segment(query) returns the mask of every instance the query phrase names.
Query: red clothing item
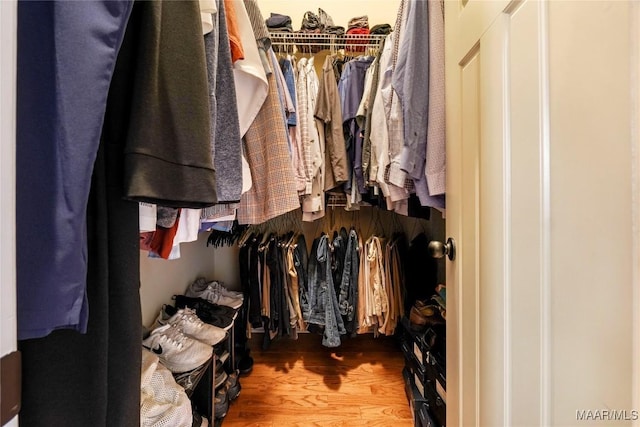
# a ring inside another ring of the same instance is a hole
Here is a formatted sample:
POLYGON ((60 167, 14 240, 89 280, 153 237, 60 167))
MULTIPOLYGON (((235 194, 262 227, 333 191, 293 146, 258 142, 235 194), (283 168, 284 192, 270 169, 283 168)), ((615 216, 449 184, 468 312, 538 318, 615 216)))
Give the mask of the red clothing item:
POLYGON ((152 251, 158 254, 161 258, 168 259, 172 249, 174 238, 177 233, 181 210, 179 210, 177 219, 172 227, 168 228, 157 226, 152 239, 149 245, 152 251))
POLYGON ((226 20, 230 44, 232 58, 232 62, 235 63, 236 61, 244 59, 244 51, 241 39, 240 32, 237 21, 237 17, 234 0, 224 0, 224 4, 226 15, 226 20))
MULTIPOLYGON (((346 39, 348 40, 345 46, 345 52, 357 52, 361 53, 365 51, 366 46, 357 46, 360 45, 365 45, 371 42, 369 37, 363 37, 355 40, 351 39, 346 39)), ((367 28, 351 28, 345 33, 348 35, 369 35, 371 31, 367 28)))
POLYGON ((156 231, 151 231, 153 232, 144 232, 140 233, 140 240, 139 244, 140 246, 140 250, 148 251, 152 251, 151 245, 151 241, 152 243, 155 232, 156 231))

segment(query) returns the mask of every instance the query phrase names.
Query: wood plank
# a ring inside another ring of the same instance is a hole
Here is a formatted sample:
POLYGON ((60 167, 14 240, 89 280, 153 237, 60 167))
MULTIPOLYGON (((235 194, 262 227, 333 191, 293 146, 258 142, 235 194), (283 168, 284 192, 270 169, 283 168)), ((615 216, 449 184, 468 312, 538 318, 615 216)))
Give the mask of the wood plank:
POLYGON ((320 394, 291 394, 287 395, 283 394, 272 394, 246 393, 242 395, 242 401, 238 406, 253 408, 254 407, 265 406, 302 408, 315 408, 317 407, 324 408, 328 407, 328 396, 320 394))
POLYGON ((311 334, 300 335, 299 340, 281 339, 272 343, 268 349, 262 350, 262 337, 255 334, 250 343, 254 365, 253 372, 240 378, 242 390, 238 399, 232 403, 224 422, 224 426, 270 427, 291 426, 355 427, 362 426, 388 426, 401 427, 413 425, 413 419, 405 396, 402 375, 404 360, 398 344, 393 338, 385 337, 374 339, 372 335, 359 336, 353 339, 345 339, 341 347, 332 350, 321 346, 321 337, 311 334))
MULTIPOLYGON (((366 375, 392 375, 401 373, 404 366, 404 361, 400 360, 383 365, 381 364, 375 364, 365 363, 357 365, 337 365, 332 367, 334 371, 342 375, 350 373, 366 375)), ((301 361, 298 363, 281 367, 277 367, 267 362, 259 355, 261 363, 259 365, 255 365, 253 370, 252 375, 263 376, 269 376, 286 375, 309 371, 318 371, 325 367, 320 362, 312 364, 307 364, 301 361)))
POLYGON ((372 420, 378 420, 383 419, 391 421, 402 420, 409 418, 411 418, 411 412, 408 404, 403 407, 388 405, 385 406, 381 405, 368 405, 360 405, 361 416, 363 419, 372 420))

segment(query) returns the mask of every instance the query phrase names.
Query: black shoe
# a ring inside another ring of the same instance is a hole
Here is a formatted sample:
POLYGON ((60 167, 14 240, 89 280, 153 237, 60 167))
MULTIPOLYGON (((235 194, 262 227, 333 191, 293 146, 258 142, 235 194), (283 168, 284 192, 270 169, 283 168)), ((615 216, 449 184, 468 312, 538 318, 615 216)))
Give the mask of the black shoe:
POLYGON ((239 395, 241 390, 241 386, 239 381, 238 374, 234 372, 234 373, 228 375, 227 381, 225 383, 225 388, 227 392, 228 398, 230 402, 235 400, 239 395))
POLYGON ((225 388, 220 388, 216 393, 214 400, 214 418, 219 419, 224 418, 227 414, 229 406, 229 402, 228 395, 225 388))
POLYGON ((176 308, 181 308, 188 307, 196 311, 196 315, 204 322, 223 329, 228 330, 233 326, 234 318, 237 312, 233 308, 221 305, 213 304, 206 300, 199 298, 193 298, 182 295, 174 295, 175 303, 176 308))
POLYGON ((247 375, 252 371, 253 365, 254 362, 252 357, 250 356, 248 350, 240 359, 238 363, 238 370, 241 376, 242 375, 247 375))

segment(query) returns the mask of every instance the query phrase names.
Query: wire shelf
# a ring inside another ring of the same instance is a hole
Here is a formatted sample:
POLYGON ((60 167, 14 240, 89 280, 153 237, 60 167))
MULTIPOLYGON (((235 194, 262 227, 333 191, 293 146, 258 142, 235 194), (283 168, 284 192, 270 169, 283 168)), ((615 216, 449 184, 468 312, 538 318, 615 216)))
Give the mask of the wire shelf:
POLYGON ((318 33, 288 32, 269 32, 271 43, 275 51, 285 51, 291 53, 297 52, 306 53, 316 53, 323 50, 329 50, 333 53, 343 49, 346 52, 363 52, 378 49, 380 44, 387 35, 371 34, 340 34, 318 33))

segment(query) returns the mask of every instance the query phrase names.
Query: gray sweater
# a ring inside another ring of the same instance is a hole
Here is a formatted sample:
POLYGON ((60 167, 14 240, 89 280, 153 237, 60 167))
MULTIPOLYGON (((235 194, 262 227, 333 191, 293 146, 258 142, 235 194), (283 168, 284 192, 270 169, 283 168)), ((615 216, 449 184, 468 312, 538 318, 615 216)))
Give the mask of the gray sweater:
POLYGON ((239 127, 234 80, 225 14, 224 1, 218 0, 218 13, 213 17, 214 25, 214 31, 205 36, 205 47, 209 85, 211 120, 212 124, 211 141, 211 146, 216 178, 216 191, 219 203, 239 202, 242 188, 241 138, 239 127))

